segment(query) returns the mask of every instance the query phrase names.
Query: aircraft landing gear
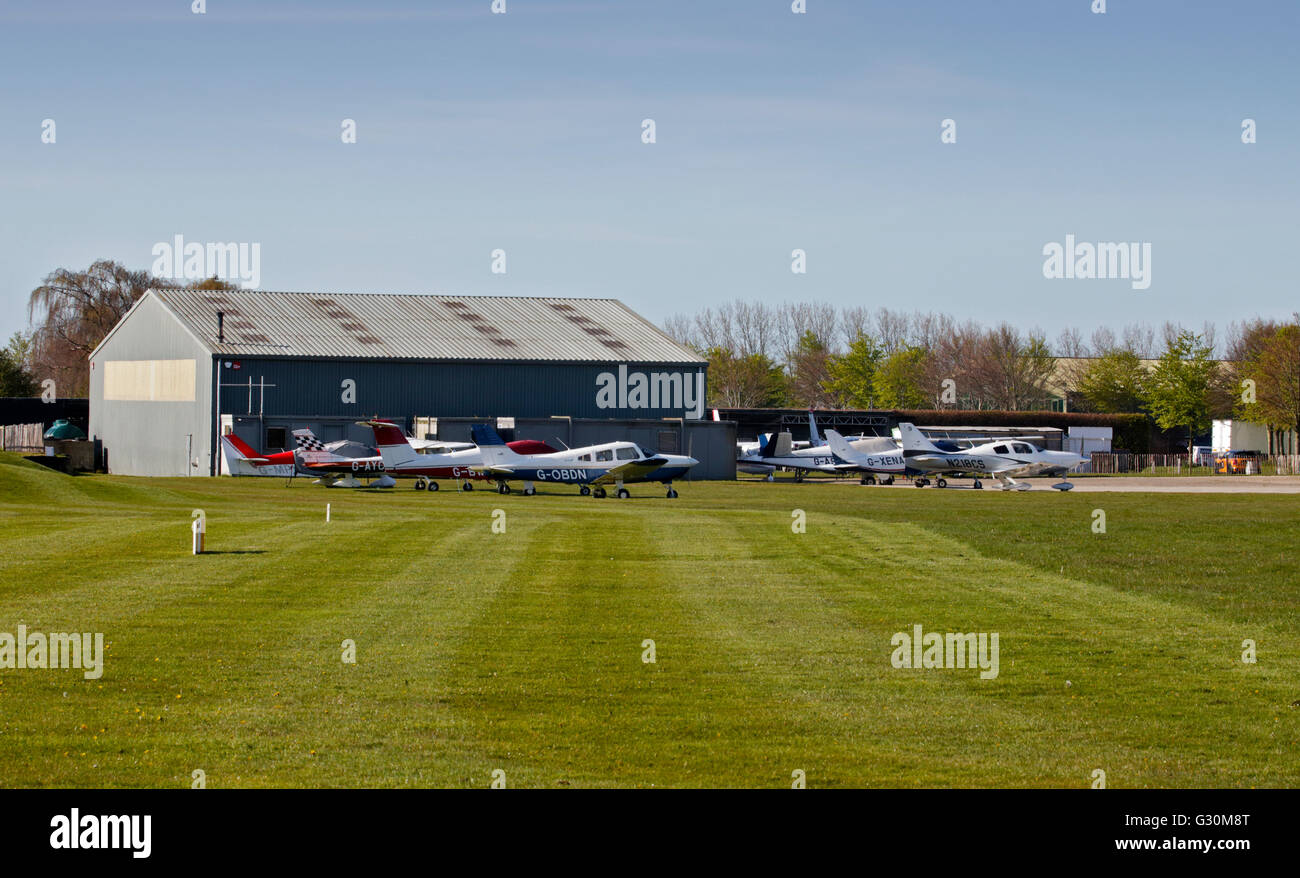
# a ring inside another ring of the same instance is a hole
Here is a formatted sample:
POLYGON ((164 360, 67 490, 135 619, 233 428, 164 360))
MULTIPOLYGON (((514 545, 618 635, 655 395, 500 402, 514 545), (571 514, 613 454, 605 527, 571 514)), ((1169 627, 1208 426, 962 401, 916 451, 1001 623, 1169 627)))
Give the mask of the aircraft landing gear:
POLYGON ((509 485, 504 482, 500 482, 497 489, 499 494, 505 495, 511 493, 511 489, 509 485))
POLYGON ((666 497, 669 499, 674 499, 678 497, 678 494, 672 486, 670 482, 667 486, 667 492, 666 497))
POLYGON ((804 479, 804 472, 801 470, 795 469, 794 481, 797 483, 801 483, 804 479))
POLYGON ((876 483, 875 475, 867 474, 860 477, 860 485, 872 485, 876 483))
POLYGON ((592 491, 590 487, 586 485, 582 485, 580 488, 580 496, 586 496, 591 495, 592 491))
POLYGON ((437 482, 430 480, 426 482, 426 487, 429 492, 435 492, 439 490, 439 486, 437 482))
POLYGON ((596 487, 592 492, 592 496, 597 499, 603 499, 606 495, 606 490, 602 487, 596 487))
POLYGON ((936 480, 936 488, 947 488, 947 481, 941 477, 936 480))
POLYGON ((980 491, 983 487, 982 483, 979 479, 975 479, 973 483, 973 488, 980 491))
POLYGON ((765 480, 769 482, 774 482, 774 472, 770 472, 766 475, 765 480))
POLYGON ((473 491, 473 484, 469 481, 464 481, 461 486, 461 491, 466 492, 473 491))
POLYGON ((532 496, 536 494, 535 486, 530 482, 525 482, 524 487, 522 493, 526 496, 532 496))
POLYGON ((928 479, 922 478, 918 478, 913 482, 917 488, 922 488, 929 484, 928 479))
POLYGON ((630 496, 630 492, 626 488, 620 487, 617 490, 617 495, 616 495, 618 499, 628 499, 630 496))
POLYGON ((881 481, 881 484, 889 486, 893 485, 895 480, 892 474, 881 481))
POLYGON ((426 489, 426 480, 422 477, 417 478, 414 484, 414 489, 418 491, 422 491, 426 489))

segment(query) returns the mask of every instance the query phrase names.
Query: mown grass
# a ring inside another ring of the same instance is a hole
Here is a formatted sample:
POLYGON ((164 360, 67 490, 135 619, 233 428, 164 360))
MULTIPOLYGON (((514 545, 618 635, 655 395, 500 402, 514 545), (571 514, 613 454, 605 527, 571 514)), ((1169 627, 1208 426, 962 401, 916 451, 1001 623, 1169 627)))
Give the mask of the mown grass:
POLYGON ((199 768, 210 786, 486 786, 499 767, 511 786, 788 786, 799 768, 812 786, 1087 786, 1100 767, 1110 786, 1293 786, 1300 782, 1300 586, 1293 550, 1300 514, 1293 496, 959 492, 822 483, 684 483, 678 501, 640 485, 629 502, 578 497, 570 488, 532 498, 483 492, 347 491, 267 479, 140 479, 62 475, 0 454, 0 631, 103 631, 108 651, 103 679, 86 681, 78 670, 0 670, 0 785, 185 787, 199 768), (999 632, 1000 676, 982 681, 974 670, 897 670, 890 665, 891 635, 920 623, 928 631, 999 632), (188 554, 192 509, 207 511, 209 556, 188 554), (1242 663, 1242 640, 1258 642, 1258 664, 1242 663), (791 532, 792 510, 806 512, 807 533, 791 532), (357 663, 341 662, 343 640, 356 641, 357 663), (1095 508, 1106 512, 1106 534, 1092 532, 1095 508), (505 511, 506 533, 492 533, 495 509, 505 511), (644 640, 654 640, 656 662, 643 663, 644 640))

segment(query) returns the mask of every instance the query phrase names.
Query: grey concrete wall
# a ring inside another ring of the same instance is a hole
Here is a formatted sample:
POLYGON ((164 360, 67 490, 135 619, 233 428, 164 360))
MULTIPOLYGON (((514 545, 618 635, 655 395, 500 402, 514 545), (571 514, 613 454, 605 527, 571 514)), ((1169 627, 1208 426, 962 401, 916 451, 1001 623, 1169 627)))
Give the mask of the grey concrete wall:
POLYGON ((212 358, 157 301, 150 298, 140 302, 128 320, 121 323, 91 361, 90 384, 90 438, 100 440, 109 472, 118 474, 160 476, 209 475, 213 437, 212 412, 212 358), (113 360, 171 360, 195 359, 195 397, 193 402, 121 401, 104 399, 104 363, 113 360), (187 458, 187 441, 193 459, 199 463, 195 468, 187 458))

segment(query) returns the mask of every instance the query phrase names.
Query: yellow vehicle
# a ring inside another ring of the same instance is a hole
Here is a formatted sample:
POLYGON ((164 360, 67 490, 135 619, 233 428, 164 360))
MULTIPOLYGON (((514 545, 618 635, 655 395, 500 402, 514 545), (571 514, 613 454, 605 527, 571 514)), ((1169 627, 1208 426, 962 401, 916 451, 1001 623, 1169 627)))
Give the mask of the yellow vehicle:
POLYGON ((1257 474, 1261 473, 1260 464, 1260 454, 1256 451, 1230 451, 1218 453, 1215 457, 1215 472, 1219 474, 1257 474))

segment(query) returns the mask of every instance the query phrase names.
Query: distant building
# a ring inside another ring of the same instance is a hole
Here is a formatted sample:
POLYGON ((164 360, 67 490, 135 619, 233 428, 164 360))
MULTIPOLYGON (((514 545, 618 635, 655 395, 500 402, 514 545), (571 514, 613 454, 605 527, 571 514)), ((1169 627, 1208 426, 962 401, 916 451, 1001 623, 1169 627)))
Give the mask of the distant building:
POLYGON ((389 417, 410 430, 417 421, 436 432, 438 419, 518 419, 518 425, 556 417, 583 422, 585 432, 629 438, 661 451, 691 450, 702 463, 694 477, 719 478, 734 475, 734 428, 703 421, 707 362, 614 299, 298 293, 167 288, 148 291, 90 355, 90 436, 100 443, 110 472, 138 475, 215 475, 220 469, 219 434, 232 431, 256 449, 267 452, 291 447, 291 430, 309 426, 323 441, 348 438, 371 442, 370 432, 354 422, 372 416, 389 417))

